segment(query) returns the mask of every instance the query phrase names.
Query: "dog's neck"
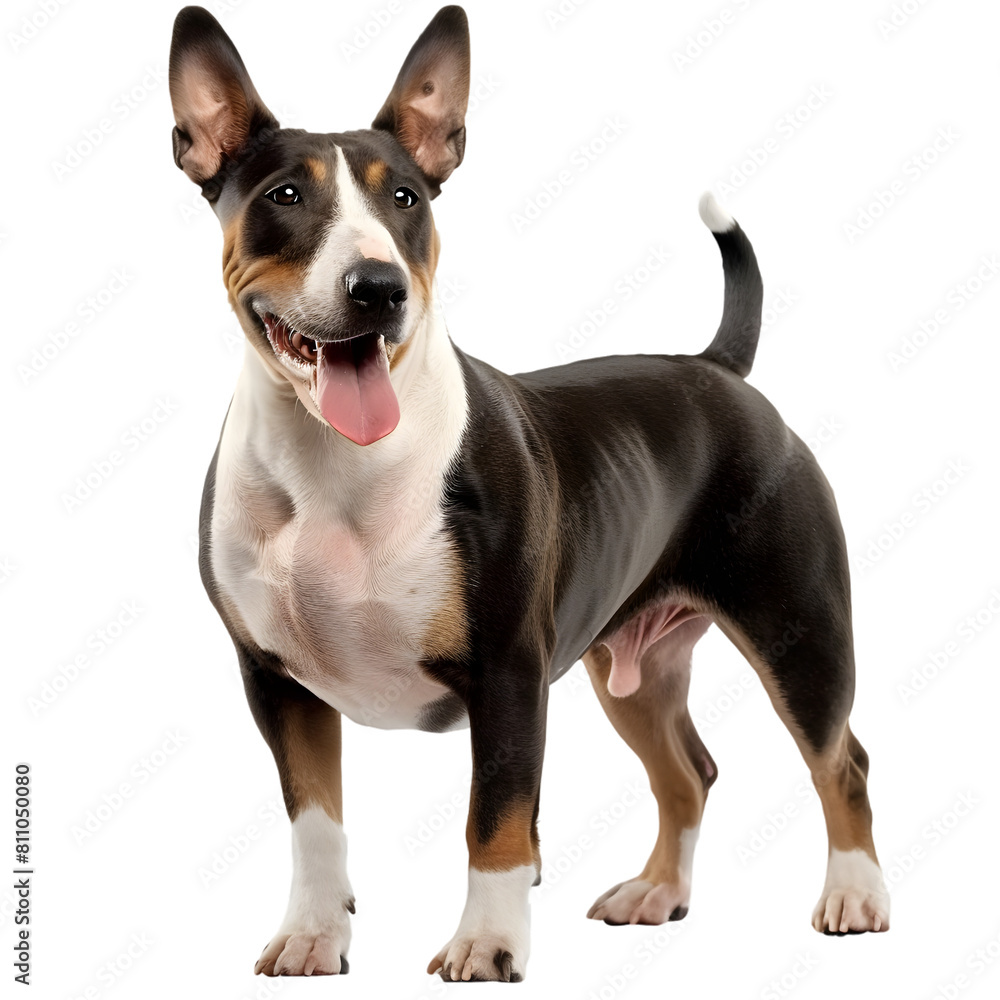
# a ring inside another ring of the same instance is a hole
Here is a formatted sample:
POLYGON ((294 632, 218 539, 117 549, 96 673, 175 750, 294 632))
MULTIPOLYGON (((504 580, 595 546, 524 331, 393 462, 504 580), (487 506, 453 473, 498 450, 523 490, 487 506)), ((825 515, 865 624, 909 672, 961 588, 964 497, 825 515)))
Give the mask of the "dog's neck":
POLYGON ((242 455, 268 469, 281 470, 283 481, 307 503, 329 495, 331 484, 336 484, 337 505, 354 520, 378 524, 380 519, 419 518, 437 504, 444 475, 458 448, 467 417, 467 402, 461 366, 440 315, 433 309, 422 320, 411 334, 412 339, 390 374, 400 404, 400 424, 388 436, 366 447, 356 444, 307 411, 289 381, 275 371, 248 342, 243 366, 227 420, 223 446, 232 455, 242 455))

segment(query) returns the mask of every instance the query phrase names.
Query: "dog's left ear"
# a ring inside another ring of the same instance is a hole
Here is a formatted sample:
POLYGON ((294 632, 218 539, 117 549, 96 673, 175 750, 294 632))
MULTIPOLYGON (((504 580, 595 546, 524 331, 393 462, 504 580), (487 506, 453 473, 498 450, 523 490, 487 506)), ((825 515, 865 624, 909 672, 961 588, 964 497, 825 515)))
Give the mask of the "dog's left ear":
POLYGON ((217 20, 205 8, 190 6, 181 10, 175 21, 169 62, 169 87, 176 123, 173 133, 174 159, 192 180, 203 185, 217 174, 227 160, 234 157, 248 141, 265 129, 278 129, 278 123, 260 98, 234 45, 217 20))
POLYGON ((470 45, 467 16, 460 6, 447 6, 438 12, 409 52, 387 100, 372 123, 374 129, 389 131, 411 155, 426 177, 434 197, 440 193, 440 185, 462 161, 465 147, 465 115, 468 103, 470 80, 470 45))

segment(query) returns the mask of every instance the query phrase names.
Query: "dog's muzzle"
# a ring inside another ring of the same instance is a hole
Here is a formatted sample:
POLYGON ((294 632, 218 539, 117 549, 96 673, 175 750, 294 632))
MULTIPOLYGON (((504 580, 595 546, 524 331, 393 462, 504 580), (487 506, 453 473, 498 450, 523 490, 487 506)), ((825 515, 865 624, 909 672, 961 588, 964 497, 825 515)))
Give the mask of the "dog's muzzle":
POLYGON ((283 317, 254 305, 262 321, 268 338, 278 358, 311 382, 310 393, 323 418, 339 432, 362 446, 373 443, 393 431, 400 420, 399 404, 390 380, 388 345, 399 344, 403 337, 408 285, 403 270, 394 263, 365 257, 353 265, 344 276, 333 313, 327 323, 306 320, 308 333, 298 329, 283 317))

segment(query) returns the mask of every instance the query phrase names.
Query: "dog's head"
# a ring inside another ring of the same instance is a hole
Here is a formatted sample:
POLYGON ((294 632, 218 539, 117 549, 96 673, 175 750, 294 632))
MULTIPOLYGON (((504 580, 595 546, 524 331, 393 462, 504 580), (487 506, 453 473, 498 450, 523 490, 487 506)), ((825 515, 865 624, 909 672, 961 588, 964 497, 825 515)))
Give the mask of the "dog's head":
POLYGON ((467 19, 462 8, 450 5, 436 15, 411 50, 386 101, 369 129, 327 134, 282 128, 261 100, 234 45, 213 16, 200 7, 183 8, 175 22, 170 59, 170 91, 176 122, 173 137, 175 160, 213 205, 224 232, 223 269, 230 301, 249 340, 276 377, 289 380, 306 409, 361 445, 376 441, 396 428, 400 411, 390 376, 433 308, 432 286, 439 246, 428 204, 463 157, 470 60, 467 19))

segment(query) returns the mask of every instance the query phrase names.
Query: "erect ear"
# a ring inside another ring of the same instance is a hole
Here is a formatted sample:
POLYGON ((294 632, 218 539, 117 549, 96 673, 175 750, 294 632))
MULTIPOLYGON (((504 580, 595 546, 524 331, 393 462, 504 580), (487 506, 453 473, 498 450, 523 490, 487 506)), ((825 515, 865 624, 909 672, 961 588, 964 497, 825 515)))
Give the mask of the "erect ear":
POLYGON ((470 75, 470 49, 468 23, 464 10, 457 6, 447 6, 439 11, 416 42, 405 60, 390 94, 372 124, 373 128, 391 132, 413 158, 426 176, 434 197, 440 193, 440 185, 462 161, 465 145, 465 115, 468 103, 470 75))
POLYGON ((265 128, 277 129, 278 123, 261 100, 235 47, 216 19, 205 8, 191 6, 181 9, 175 21, 169 62, 169 84, 176 125, 173 131, 174 160, 190 178, 201 185, 217 174, 226 160, 234 157, 248 140, 265 128))

